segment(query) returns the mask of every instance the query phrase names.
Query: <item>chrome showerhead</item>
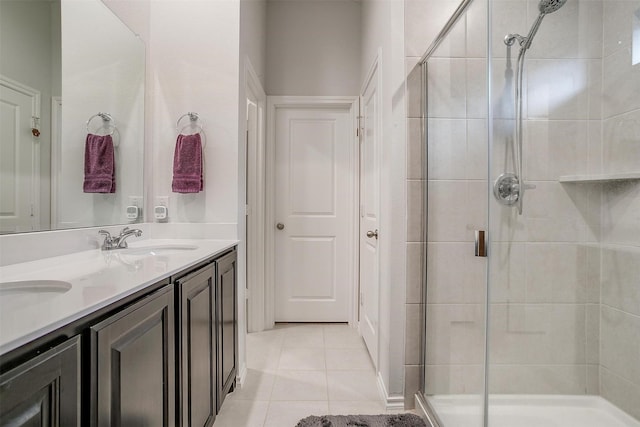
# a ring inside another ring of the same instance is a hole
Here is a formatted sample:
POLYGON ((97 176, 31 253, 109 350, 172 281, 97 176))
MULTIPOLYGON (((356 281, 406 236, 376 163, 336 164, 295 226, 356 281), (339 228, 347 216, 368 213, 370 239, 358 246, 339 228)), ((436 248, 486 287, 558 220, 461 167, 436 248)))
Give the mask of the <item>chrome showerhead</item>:
POLYGON ((541 0, 539 4, 539 10, 541 14, 547 14, 552 13, 556 11, 562 7, 566 2, 566 0, 541 0))

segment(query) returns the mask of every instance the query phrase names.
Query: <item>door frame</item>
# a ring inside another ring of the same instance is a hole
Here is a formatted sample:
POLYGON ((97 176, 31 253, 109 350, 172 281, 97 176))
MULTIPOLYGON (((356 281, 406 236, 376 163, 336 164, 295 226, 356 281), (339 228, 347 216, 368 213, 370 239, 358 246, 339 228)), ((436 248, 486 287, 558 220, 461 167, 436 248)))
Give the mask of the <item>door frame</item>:
POLYGON ((61 123, 62 106, 62 100, 61 96, 53 96, 51 100, 51 202, 50 200, 51 229, 54 230, 58 228, 58 218, 59 186, 59 174, 61 171, 61 139, 59 135, 61 131, 61 126, 58 126, 58 117, 61 123))
MULTIPOLYGON (((376 162, 375 167, 377 171, 377 187, 379 192, 378 197, 380 197, 381 181, 381 163, 383 132, 382 90, 383 88, 381 60, 382 56, 382 49, 379 48, 374 59, 369 68, 360 90, 360 108, 364 109, 362 99, 367 89, 371 84, 375 84, 377 102, 379 107, 376 111, 376 132, 380 139, 376 151, 376 162)), ((377 313, 377 329, 376 333, 377 341, 376 355, 372 358, 374 362, 376 370, 378 370, 380 355, 380 289, 381 285, 380 280, 380 241, 378 245, 376 262, 378 267, 378 286, 377 305, 376 309, 377 313)), ((384 231, 381 227, 381 208, 379 198, 376 214, 378 219, 379 231, 381 229, 384 237, 384 231)), ((358 292, 360 292, 360 264, 358 266, 358 292)), ((358 317, 358 332, 362 336, 360 317, 358 317)), ((358 192, 358 203, 361 203, 362 194, 358 192)), ((358 234, 358 248, 360 248, 360 234, 358 234)), ((358 226, 360 226, 360 216, 358 216, 358 226)), ((360 116, 364 115, 361 109, 360 116)), ((361 178, 359 173, 358 180, 361 178)))
MULTIPOLYGON (((32 137, 33 144, 32 173, 32 204, 33 208, 32 227, 40 227, 40 145, 38 140, 32 137)), ((33 127, 36 127, 36 119, 41 120, 41 92, 35 89, 3 75, 0 75, 0 85, 4 86, 10 89, 23 94, 31 98, 32 100, 31 122, 33 127)))
POLYGON ((265 247, 266 251, 264 304, 265 328, 273 328, 275 324, 275 233, 274 229, 275 219, 275 165, 276 117, 278 109, 287 108, 340 108, 349 109, 352 126, 351 136, 349 140, 351 154, 353 161, 353 167, 350 173, 350 189, 353 195, 348 227, 349 231, 348 248, 351 255, 349 270, 349 278, 351 283, 348 321, 351 326, 357 326, 358 286, 358 258, 359 252, 358 245, 359 187, 359 147, 357 133, 359 109, 359 96, 267 96, 267 128, 266 161, 266 205, 265 228, 265 247))
POLYGON ((258 134, 255 148, 249 147, 248 134, 249 121, 247 113, 246 133, 246 178, 247 192, 246 199, 247 203, 246 212, 246 257, 247 319, 246 332, 258 332, 265 329, 264 295, 265 289, 265 164, 266 108, 267 96, 249 59, 245 57, 245 103, 251 102, 256 104, 258 109, 258 134))

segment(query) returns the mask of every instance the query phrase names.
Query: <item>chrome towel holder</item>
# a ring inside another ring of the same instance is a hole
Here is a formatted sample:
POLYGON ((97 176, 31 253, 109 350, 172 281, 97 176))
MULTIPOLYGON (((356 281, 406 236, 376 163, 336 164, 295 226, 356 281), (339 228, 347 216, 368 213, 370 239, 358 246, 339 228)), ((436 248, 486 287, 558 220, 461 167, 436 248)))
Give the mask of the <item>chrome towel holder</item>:
POLYGON ((194 112, 188 112, 180 117, 176 123, 176 129, 179 134, 182 134, 182 131, 189 127, 195 127, 197 129, 197 133, 203 133, 203 126, 200 118, 198 113, 194 112), (180 125, 181 121, 187 117, 189 118, 189 123, 183 126, 180 125))
POLYGON ((90 123, 96 118, 100 117, 103 123, 101 127, 105 128, 111 127, 111 132, 102 136, 112 136, 118 130, 112 117, 109 113, 98 112, 98 113, 92 116, 87 120, 86 125, 86 129, 88 133, 92 133, 90 130, 90 123))

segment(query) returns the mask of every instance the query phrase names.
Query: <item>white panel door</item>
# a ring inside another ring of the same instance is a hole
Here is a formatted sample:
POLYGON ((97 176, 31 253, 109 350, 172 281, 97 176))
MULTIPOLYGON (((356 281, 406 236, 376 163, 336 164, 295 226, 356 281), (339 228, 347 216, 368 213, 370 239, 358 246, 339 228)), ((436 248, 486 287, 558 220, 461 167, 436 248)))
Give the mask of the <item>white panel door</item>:
POLYGON ((33 231, 36 224, 35 211, 37 201, 35 197, 36 147, 32 132, 32 118, 35 102, 34 97, 0 83, 0 223, 0 232, 9 232, 33 231))
POLYGON ((365 84, 361 100, 360 179, 360 292, 360 313, 359 328, 374 364, 377 368, 378 362, 379 316, 379 255, 378 251, 379 227, 379 171, 380 113, 377 66, 365 84))
POLYGON ((346 322, 349 318, 349 294, 354 287, 350 264, 354 258, 349 250, 350 206, 353 202, 352 179, 354 167, 351 144, 353 132, 351 112, 344 108, 292 108, 276 108, 275 127, 275 191, 276 195, 275 218, 275 321, 310 322, 346 322))

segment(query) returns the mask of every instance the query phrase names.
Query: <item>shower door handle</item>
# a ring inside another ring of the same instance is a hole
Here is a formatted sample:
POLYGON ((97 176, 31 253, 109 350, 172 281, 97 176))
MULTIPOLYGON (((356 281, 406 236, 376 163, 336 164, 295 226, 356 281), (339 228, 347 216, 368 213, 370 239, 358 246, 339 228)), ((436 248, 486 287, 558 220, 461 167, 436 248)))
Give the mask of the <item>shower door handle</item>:
POLYGON ((475 230, 475 257, 487 257, 486 231, 482 230, 475 230))

